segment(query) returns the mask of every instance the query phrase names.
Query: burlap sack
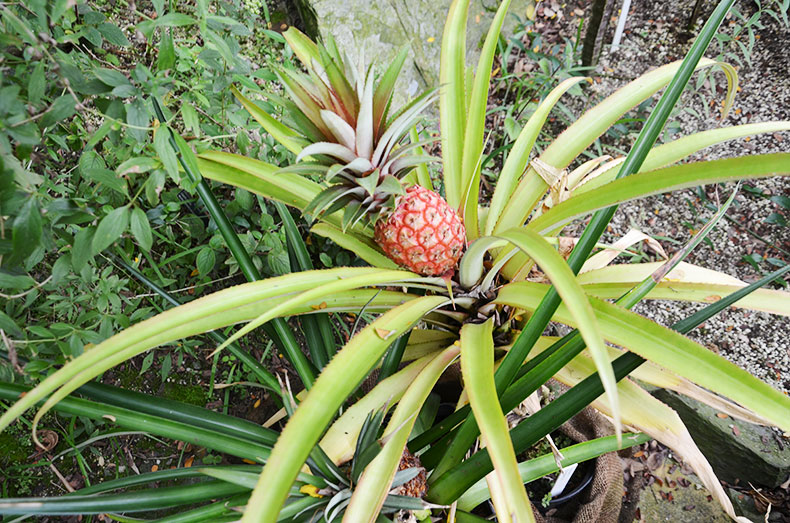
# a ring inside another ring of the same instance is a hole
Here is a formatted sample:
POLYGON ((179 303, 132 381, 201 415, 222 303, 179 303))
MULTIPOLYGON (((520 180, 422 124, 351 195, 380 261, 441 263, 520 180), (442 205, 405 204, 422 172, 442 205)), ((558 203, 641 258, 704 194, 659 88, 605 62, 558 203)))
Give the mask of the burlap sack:
MULTIPOLYGON (((581 496, 578 503, 571 501, 550 515, 544 516, 536 507, 532 508, 538 523, 618 523, 623 501, 624 484, 621 460, 617 453, 608 453, 597 458, 592 483, 581 496)), ((587 407, 559 429, 574 441, 580 442, 610 435, 614 433, 612 425, 592 408, 587 407)))

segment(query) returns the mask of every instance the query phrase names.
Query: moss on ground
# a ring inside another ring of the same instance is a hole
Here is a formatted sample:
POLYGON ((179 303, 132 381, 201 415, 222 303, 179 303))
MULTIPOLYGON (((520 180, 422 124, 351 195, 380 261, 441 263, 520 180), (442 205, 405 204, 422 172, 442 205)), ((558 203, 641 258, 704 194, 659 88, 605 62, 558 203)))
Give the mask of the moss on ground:
POLYGON ((207 400, 207 394, 203 387, 199 385, 188 385, 169 382, 164 385, 164 389, 162 394, 165 398, 198 406, 205 407, 207 400))

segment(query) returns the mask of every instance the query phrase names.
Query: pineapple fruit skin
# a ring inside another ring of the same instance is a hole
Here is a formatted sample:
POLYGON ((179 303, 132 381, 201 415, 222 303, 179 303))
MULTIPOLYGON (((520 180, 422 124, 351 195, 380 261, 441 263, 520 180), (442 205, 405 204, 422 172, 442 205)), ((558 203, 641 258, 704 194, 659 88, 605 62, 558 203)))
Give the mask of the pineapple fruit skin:
POLYGON ((375 230, 375 240, 389 258, 405 268, 425 276, 443 276, 452 274, 463 252, 465 244, 465 228, 461 217, 440 195, 423 187, 417 185, 406 188, 406 194, 398 197, 393 211, 377 222, 375 230))

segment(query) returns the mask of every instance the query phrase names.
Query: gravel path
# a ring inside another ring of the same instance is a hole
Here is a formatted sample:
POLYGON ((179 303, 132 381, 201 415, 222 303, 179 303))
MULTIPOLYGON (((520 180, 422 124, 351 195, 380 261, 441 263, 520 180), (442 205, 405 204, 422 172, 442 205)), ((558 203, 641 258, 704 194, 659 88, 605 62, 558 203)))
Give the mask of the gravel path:
MULTIPOLYGON (((725 82, 721 73, 716 79, 718 94, 713 96, 709 85, 683 96, 683 106, 692 108, 701 118, 690 112, 682 112, 674 118, 680 125, 680 135, 730 125, 790 119, 790 30, 765 14, 750 64, 745 62, 739 71, 741 89, 730 114, 723 122, 717 116, 725 82), (714 100, 714 108, 706 118, 704 104, 714 100)), ((683 30, 689 17, 693 2, 674 2, 662 0, 636 1, 629 16, 622 46, 615 53, 605 53, 595 73, 603 79, 592 88, 605 95, 652 67, 681 58, 691 43, 683 30)), ((790 318, 732 309, 724 312, 691 334, 693 338, 781 390, 790 391, 790 318)), ((742 256, 753 253, 790 262, 790 258, 780 250, 790 251, 790 227, 766 224, 765 220, 771 213, 784 211, 768 199, 742 190, 728 213, 741 227, 723 223, 710 235, 712 246, 702 244, 686 261, 724 272, 748 282, 761 276, 742 256), (750 235, 745 229, 752 230, 780 249, 770 247, 750 235)), ((610 240, 626 233, 631 226, 648 234, 668 237, 685 243, 690 236, 690 224, 700 225, 713 214, 704 208, 698 194, 690 190, 654 197, 621 206, 612 225, 610 240)), ((694 159, 713 159, 790 150, 790 132, 736 140, 709 148, 698 154, 694 159)), ((639 305, 638 311, 666 325, 699 309, 701 305, 649 301, 639 305)), ((752 184, 768 194, 790 196, 790 180, 775 178, 762 180, 752 184)), ((717 191, 722 201, 728 197, 734 185, 705 187, 706 195, 711 199, 717 191)), ((733 31, 733 18, 725 22, 725 30, 733 31)), ((662 241, 670 256, 675 246, 662 241)), ((741 9, 748 11, 751 7, 745 2, 739 2, 741 9)))

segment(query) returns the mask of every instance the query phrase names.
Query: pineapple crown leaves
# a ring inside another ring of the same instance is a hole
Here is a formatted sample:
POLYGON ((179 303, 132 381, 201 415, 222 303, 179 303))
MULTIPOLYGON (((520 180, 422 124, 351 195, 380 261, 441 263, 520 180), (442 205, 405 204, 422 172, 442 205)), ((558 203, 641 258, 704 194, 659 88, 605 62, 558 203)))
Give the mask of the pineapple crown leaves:
MULTIPOLYGON (((278 75, 295 108, 313 124, 305 129, 298 125, 299 129, 309 138, 318 129, 322 138, 312 142, 325 141, 342 143, 365 157, 370 157, 374 144, 384 131, 395 84, 406 58, 408 49, 405 45, 383 74, 377 79, 371 67, 364 75, 348 65, 348 61, 342 57, 333 40, 329 39, 326 45, 318 45, 294 27, 283 33, 286 40, 304 67, 306 73, 285 69, 278 70, 278 75), (348 141, 352 133, 354 138, 348 141)), ((304 119, 294 118, 299 125, 304 119)))
POLYGON ((295 28, 291 28, 283 34, 307 72, 282 69, 278 73, 289 99, 282 103, 297 131, 309 142, 297 156, 295 165, 282 170, 308 175, 322 175, 328 186, 304 209, 312 218, 344 209, 343 228, 351 227, 365 217, 374 224, 384 211, 392 207, 396 196, 405 192, 398 180, 416 167, 436 159, 424 154, 415 154, 418 147, 430 143, 433 139, 404 144, 404 138, 416 125, 422 111, 439 96, 435 89, 423 93, 390 115, 395 83, 406 60, 408 48, 404 46, 382 75, 376 75, 372 67, 363 72, 348 66, 348 60, 342 57, 333 40, 329 39, 325 45, 317 44, 295 28))

